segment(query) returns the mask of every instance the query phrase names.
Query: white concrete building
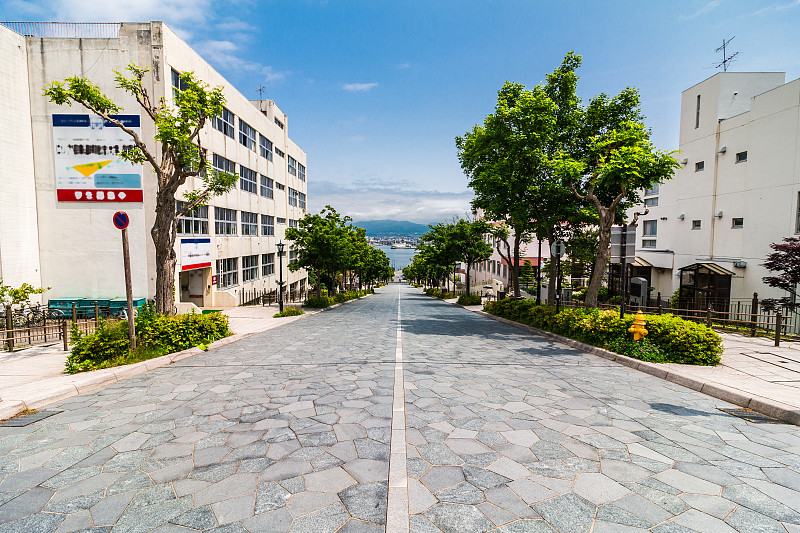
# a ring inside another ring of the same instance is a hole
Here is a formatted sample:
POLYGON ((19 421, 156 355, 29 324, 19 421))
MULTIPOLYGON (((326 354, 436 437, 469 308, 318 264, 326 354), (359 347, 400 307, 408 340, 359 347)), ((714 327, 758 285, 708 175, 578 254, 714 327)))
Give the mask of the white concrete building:
POLYGON ((785 84, 785 73, 746 73, 729 72, 717 74, 683 92, 680 121, 680 154, 676 156, 683 163, 672 180, 644 194, 649 213, 640 219, 637 234, 638 275, 648 274, 642 265, 650 265, 648 282, 667 299, 680 286, 688 289, 692 303, 704 309, 709 303, 720 309, 732 301, 750 299, 755 291, 762 297, 783 297, 760 281, 769 272, 761 266, 770 251, 769 244, 800 233, 800 79, 785 84))
MULTIPOLYGON (((115 87, 113 69, 122 70, 130 61, 152 68, 144 81, 154 102, 163 97, 169 104, 180 85, 179 73, 191 71, 210 86, 222 86, 226 101, 224 114, 207 125, 200 135, 214 166, 241 176, 237 187, 179 223, 177 242, 176 302, 180 309, 237 305, 242 291, 273 290, 277 285, 276 243, 284 239, 285 229, 304 216, 306 203, 306 155, 288 136, 288 118, 272 100, 249 101, 162 22, 101 24, 9 23, 0 26, 0 255, 0 275, 8 285, 27 283, 51 287, 43 299, 66 297, 111 298, 125 295, 120 233, 111 222, 115 211, 128 212, 134 297, 152 297, 155 289, 154 250, 150 234, 155 212, 155 176, 146 163, 138 168, 118 162, 112 150, 125 141, 124 133, 89 116, 83 108, 54 105, 41 93, 47 83, 75 75, 86 76, 118 103, 149 145, 155 147, 153 124, 131 96, 115 87), (117 172, 101 170, 106 165, 117 172)), ((306 272, 289 272, 285 265, 293 256, 289 250, 283 262, 287 290, 305 290, 306 272)), ((200 185, 190 179, 185 187, 188 191, 200 185)))

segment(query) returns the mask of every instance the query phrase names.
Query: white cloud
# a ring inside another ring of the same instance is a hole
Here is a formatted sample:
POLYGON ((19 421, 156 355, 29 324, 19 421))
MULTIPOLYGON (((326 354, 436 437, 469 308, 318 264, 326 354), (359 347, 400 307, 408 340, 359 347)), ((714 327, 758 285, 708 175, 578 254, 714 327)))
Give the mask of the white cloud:
POLYGON ((342 87, 343 90, 351 92, 365 92, 370 90, 379 85, 376 81, 372 83, 356 83, 344 84, 342 87))
POLYGON ((389 182, 360 180, 350 185, 344 186, 328 181, 309 181, 309 201, 310 212, 317 212, 326 205, 331 205, 340 212, 356 220, 388 219, 409 221, 424 224, 447 221, 455 217, 463 217, 471 211, 470 202, 473 197, 473 192, 468 190, 457 193, 416 189, 411 182, 389 182))
POLYGON ((406 62, 398 65, 397 66, 398 69, 407 69, 411 68, 411 64, 407 62, 406 62))
POLYGON ((183 27, 198 23, 204 23, 207 14, 211 12, 212 0, 61 0, 57 2, 44 2, 40 0, 27 2, 29 4, 48 7, 54 19, 68 21, 98 21, 121 22, 135 22, 155 20, 163 20, 172 26, 183 27))
POLYGON ((778 12, 800 6, 800 0, 795 0, 788 3, 771 5, 760 9, 750 14, 749 16, 756 16, 766 14, 773 12, 778 12))
POLYGON ((290 71, 278 71, 274 70, 272 66, 267 66, 262 68, 262 73, 265 77, 265 81, 269 82, 278 81, 283 81, 290 73, 290 71))
POLYGON ((260 71, 264 67, 256 62, 249 61, 241 58, 236 54, 238 48, 235 43, 225 40, 218 41, 214 40, 196 42, 193 47, 207 60, 220 68, 235 70, 260 71))
POLYGON ((692 19, 697 17, 714 9, 720 5, 724 0, 711 0, 706 4, 702 7, 693 13, 689 15, 681 17, 681 19, 686 20, 692 19))

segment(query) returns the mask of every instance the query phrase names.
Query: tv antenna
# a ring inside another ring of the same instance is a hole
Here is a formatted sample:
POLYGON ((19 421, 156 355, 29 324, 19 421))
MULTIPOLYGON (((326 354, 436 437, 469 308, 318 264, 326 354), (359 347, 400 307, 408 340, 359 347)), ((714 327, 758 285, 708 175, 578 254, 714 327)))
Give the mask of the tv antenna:
POLYGON ((735 36, 727 40, 723 39, 723 44, 714 51, 723 53, 723 60, 714 64, 715 68, 723 68, 723 72, 727 72, 728 65, 733 62, 734 58, 739 55, 738 51, 729 56, 727 54, 727 47, 735 37, 735 36))
POLYGON ((263 94, 266 89, 263 85, 259 85, 259 86, 256 90, 259 94, 259 100, 263 100, 263 94))

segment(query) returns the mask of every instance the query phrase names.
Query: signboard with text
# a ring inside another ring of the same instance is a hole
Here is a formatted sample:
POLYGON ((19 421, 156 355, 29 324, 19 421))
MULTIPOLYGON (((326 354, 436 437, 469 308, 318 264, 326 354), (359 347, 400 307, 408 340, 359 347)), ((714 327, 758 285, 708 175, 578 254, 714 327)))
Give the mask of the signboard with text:
POLYGON ((180 248, 180 253, 181 271, 205 268, 210 268, 212 260, 211 253, 211 243, 209 238, 188 238, 181 239, 180 248))
MULTIPOLYGON (((134 147, 131 137, 119 128, 94 115, 86 114, 54 114, 52 118, 53 128, 55 172, 57 198, 59 202, 143 202, 142 177, 142 164, 130 164, 119 156, 123 151, 134 147)), ((141 130, 140 115, 116 115, 112 116, 139 135, 141 130)))

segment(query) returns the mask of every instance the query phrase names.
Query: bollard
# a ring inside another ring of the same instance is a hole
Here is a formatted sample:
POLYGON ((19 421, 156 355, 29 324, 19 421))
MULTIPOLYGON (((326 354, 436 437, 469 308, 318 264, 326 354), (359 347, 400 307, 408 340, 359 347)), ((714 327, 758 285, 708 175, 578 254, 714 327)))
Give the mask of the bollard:
POLYGON ((95 325, 95 329, 97 329, 99 322, 99 306, 98 302, 95 302, 94 307, 95 325))
POLYGON ((64 351, 68 351, 69 347, 68 339, 69 333, 69 331, 66 320, 65 320, 61 322, 61 330, 64 349, 64 351))
POLYGON ((756 336, 757 323, 758 301, 758 294, 754 292, 751 307, 751 324, 750 328, 751 338, 756 336))
POLYGON ((706 326, 710 328, 711 328, 712 324, 712 308, 710 304, 709 305, 706 314, 706 326))
POLYGON ((780 346, 781 335, 782 325, 782 315, 780 311, 776 312, 775 333, 775 346, 778 347, 780 346))
POLYGON ((77 316, 76 303, 74 302, 72 302, 72 309, 71 307, 72 313, 72 321, 73 323, 77 321, 77 316))
POLYGON ((14 339, 13 322, 12 309, 9 304, 6 308, 6 340, 7 348, 9 352, 14 352, 14 339))

